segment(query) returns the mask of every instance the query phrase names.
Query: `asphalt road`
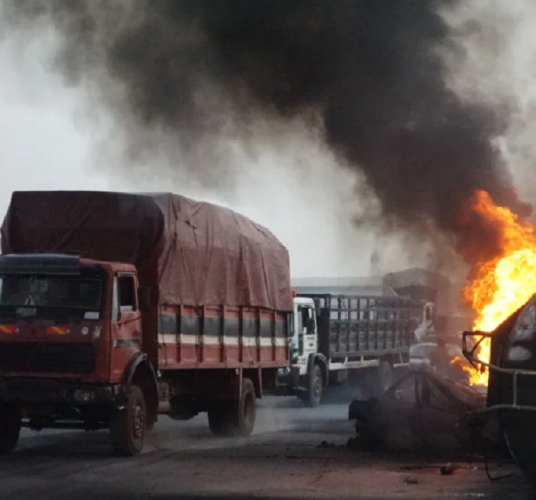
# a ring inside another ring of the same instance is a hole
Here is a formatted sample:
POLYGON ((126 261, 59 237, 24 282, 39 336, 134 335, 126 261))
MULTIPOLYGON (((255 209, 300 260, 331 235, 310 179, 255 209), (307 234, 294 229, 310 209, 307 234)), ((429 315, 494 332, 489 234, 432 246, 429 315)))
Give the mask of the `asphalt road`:
POLYGON ((346 448, 346 442, 353 434, 352 424, 347 419, 347 405, 324 405, 316 409, 305 409, 291 399, 271 398, 263 401, 259 410, 255 434, 249 439, 230 440, 213 438, 208 431, 205 415, 188 422, 175 422, 163 417, 151 435, 145 453, 133 459, 116 458, 110 452, 106 432, 86 434, 77 432, 24 432, 16 452, 0 460, 0 500, 77 500, 96 499, 169 500, 185 498, 299 498, 330 499, 349 498, 372 499, 483 499, 512 500, 532 498, 531 491, 515 468, 508 465, 492 470, 495 475, 511 469, 514 477, 492 483, 488 481, 482 464, 465 465, 451 476, 440 476, 439 464, 393 456, 387 457, 353 451, 346 448))

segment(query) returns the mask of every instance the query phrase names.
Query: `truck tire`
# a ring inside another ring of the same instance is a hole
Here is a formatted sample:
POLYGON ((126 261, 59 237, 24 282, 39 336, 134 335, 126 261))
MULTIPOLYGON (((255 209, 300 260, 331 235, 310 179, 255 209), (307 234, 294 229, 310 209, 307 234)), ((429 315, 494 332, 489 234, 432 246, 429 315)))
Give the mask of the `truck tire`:
POLYGON ((389 362, 382 360, 379 364, 378 368, 371 373, 371 377, 369 383, 369 389, 371 397, 379 397, 392 385, 393 381, 393 372, 391 364, 389 362))
POLYGON ((315 363, 312 368, 308 376, 307 384, 307 388, 305 393, 302 398, 303 402, 309 407, 313 408, 319 406, 322 400, 324 384, 322 370, 319 364, 315 363))
POLYGON ((248 437, 252 432, 254 427, 256 416, 256 396, 253 382, 247 378, 243 378, 242 383, 241 397, 239 401, 224 401, 216 403, 208 412, 209 428, 214 436, 223 437, 248 437))
POLYGON ((110 427, 112 446, 115 452, 122 456, 134 456, 139 454, 143 448, 144 440, 147 429, 147 416, 145 399, 141 388, 137 386, 131 386, 128 391, 126 404, 123 410, 114 409, 111 418, 110 427))
POLYGON ((8 454, 14 450, 19 440, 21 425, 21 416, 20 409, 14 404, 5 403, 0 406, 0 454, 8 454))

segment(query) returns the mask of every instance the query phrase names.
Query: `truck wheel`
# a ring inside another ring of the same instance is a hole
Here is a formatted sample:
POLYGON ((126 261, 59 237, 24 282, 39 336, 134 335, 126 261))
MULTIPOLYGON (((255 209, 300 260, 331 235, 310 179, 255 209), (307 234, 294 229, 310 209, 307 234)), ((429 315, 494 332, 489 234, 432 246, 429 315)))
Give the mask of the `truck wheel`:
POLYGON ((316 362, 313 366, 308 378, 308 384, 306 392, 303 398, 304 403, 308 406, 312 408, 319 406, 323 395, 323 376, 321 368, 316 362))
POLYGON ((134 456, 139 454, 142 450, 147 427, 147 417, 145 400, 142 390, 137 386, 131 386, 128 391, 127 398, 127 402, 123 410, 114 409, 111 418, 110 428, 112 444, 113 449, 119 454, 123 456, 134 456))
POLYGON ((21 415, 20 410, 16 405, 5 403, 0 406, 0 454, 8 454, 14 450, 19 440, 21 425, 21 415))
POLYGON ((253 382, 245 377, 242 381, 241 397, 239 401, 225 401, 219 402, 208 411, 208 418, 210 430, 214 436, 223 437, 248 437, 252 432, 254 427, 256 416, 256 398, 253 382))
POLYGON ((212 406, 207 412, 208 416, 209 429, 214 436, 219 437, 224 437, 229 436, 231 432, 226 417, 229 410, 228 405, 230 404, 227 402, 215 402, 212 406))

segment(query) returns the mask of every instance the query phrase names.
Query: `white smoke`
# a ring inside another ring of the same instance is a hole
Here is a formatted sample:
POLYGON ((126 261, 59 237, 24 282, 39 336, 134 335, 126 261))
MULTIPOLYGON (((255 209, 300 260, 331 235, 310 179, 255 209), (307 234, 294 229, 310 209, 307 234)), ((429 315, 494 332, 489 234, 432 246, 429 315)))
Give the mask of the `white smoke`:
POLYGON ((12 190, 33 189, 72 189, 76 188, 105 189, 107 182, 84 169, 84 160, 91 146, 84 136, 75 129, 72 115, 78 98, 76 91, 61 87, 60 80, 46 70, 41 64, 48 52, 52 38, 40 43, 30 43, 24 52, 19 50, 6 39, 0 47, 0 147, 1 180, 0 185, 0 210, 3 214, 8 206, 12 190))

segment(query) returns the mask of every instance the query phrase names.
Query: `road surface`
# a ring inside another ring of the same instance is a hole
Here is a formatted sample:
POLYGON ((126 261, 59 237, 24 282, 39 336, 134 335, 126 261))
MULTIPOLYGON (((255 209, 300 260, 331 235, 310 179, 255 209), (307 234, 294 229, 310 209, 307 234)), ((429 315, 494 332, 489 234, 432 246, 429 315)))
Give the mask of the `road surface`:
POLYGON ((142 500, 171 500, 185 498, 302 498, 325 499, 355 498, 366 499, 484 499, 513 500, 531 498, 531 491, 521 476, 512 466, 504 466, 514 471, 514 477, 492 483, 488 481, 481 464, 456 471, 453 476, 440 476, 439 467, 411 468, 409 460, 362 453, 347 449, 346 442, 353 434, 352 424, 347 419, 347 405, 324 405, 316 409, 305 409, 289 398, 271 398, 262 401, 255 433, 250 439, 229 440, 212 438, 204 415, 187 422, 173 422, 166 417, 161 419, 150 438, 145 453, 133 459, 116 458, 110 452, 106 432, 90 433, 50 431, 41 433, 24 432, 16 453, 0 459, 0 498, 8 500, 84 500, 89 499, 142 500))

